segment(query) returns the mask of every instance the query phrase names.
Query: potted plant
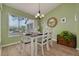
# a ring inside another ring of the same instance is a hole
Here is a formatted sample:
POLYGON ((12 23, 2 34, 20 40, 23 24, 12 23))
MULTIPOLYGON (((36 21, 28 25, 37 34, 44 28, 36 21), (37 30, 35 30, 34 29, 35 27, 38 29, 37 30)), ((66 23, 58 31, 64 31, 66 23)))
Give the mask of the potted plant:
POLYGON ((57 35, 57 43, 59 43, 67 46, 74 47, 75 49, 76 45, 76 35, 75 35, 68 31, 65 31, 61 32, 61 33, 57 35))

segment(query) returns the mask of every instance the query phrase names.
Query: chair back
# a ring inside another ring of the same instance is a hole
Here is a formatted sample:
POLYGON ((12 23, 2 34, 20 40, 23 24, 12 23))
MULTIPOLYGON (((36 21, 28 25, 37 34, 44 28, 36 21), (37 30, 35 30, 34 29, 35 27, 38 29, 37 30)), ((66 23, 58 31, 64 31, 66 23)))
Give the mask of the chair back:
POLYGON ((48 41, 48 33, 47 32, 43 32, 42 39, 42 44, 44 41, 48 41))
POLYGON ((26 33, 22 33, 21 36, 21 42, 23 43, 30 42, 31 41, 29 36, 26 36, 26 33))

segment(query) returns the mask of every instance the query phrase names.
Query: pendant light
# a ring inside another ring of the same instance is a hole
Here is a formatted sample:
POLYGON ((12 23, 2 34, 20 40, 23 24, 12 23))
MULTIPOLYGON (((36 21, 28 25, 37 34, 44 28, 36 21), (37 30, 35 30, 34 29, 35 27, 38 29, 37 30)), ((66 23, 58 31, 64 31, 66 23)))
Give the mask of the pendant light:
POLYGON ((44 17, 44 14, 41 14, 40 6, 40 2, 38 5, 39 9, 37 15, 36 13, 35 18, 40 19, 44 17))

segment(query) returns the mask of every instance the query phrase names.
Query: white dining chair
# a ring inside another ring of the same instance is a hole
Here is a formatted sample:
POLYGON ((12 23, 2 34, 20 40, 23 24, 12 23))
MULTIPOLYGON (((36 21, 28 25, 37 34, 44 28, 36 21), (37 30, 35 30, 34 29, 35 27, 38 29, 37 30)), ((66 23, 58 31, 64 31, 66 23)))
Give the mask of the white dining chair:
POLYGON ((48 32, 50 31, 46 32, 49 33, 47 35, 48 37, 48 41, 52 48, 53 44, 53 36, 52 32, 48 32))
POLYGON ((48 38, 47 33, 43 33, 43 35, 37 37, 37 44, 41 46, 42 54, 43 56, 44 54, 44 46, 45 44, 48 51, 49 51, 48 38))
POLYGON ((26 44, 31 43, 31 38, 30 40, 29 36, 25 36, 25 33, 20 33, 20 38, 19 36, 20 41, 18 46, 17 44, 17 48, 20 54, 23 55, 25 55, 23 54, 27 51, 25 51, 26 47, 26 44))
POLYGON ((48 27, 46 27, 45 32, 49 33, 47 34, 48 36, 48 41, 51 46, 52 47, 53 47, 53 43, 54 37, 54 32, 52 28, 48 27))

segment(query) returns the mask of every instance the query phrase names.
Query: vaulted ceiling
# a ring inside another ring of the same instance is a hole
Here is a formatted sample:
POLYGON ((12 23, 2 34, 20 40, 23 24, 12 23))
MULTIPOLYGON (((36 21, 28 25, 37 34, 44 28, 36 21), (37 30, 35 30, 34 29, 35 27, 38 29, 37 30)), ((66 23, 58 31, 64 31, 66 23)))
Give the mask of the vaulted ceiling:
MULTIPOLYGON (((22 11, 28 13, 32 15, 35 15, 39 10, 39 3, 7 3, 5 4, 14 8, 22 11)), ((40 3, 40 7, 41 13, 45 14, 52 10, 61 4, 59 3, 40 3)))

